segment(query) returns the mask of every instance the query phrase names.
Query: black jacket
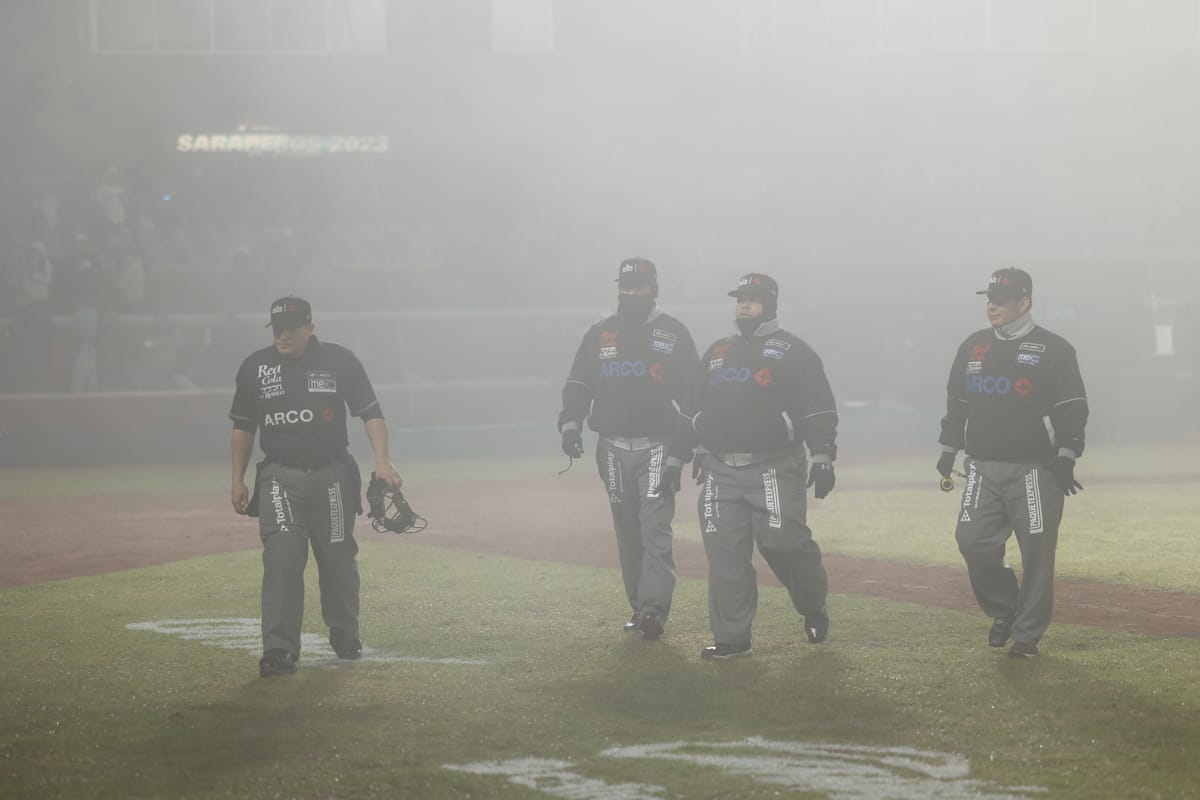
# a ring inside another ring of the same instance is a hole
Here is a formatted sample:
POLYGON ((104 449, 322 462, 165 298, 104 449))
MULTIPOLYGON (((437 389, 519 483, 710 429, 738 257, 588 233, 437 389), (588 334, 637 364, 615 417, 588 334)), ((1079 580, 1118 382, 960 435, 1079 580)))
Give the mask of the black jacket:
POLYGON ((612 316, 594 325, 583 338, 562 392, 563 407, 558 422, 560 433, 568 424, 579 428, 586 416, 592 429, 603 436, 653 437, 668 441, 668 455, 686 460, 690 455, 690 411, 686 406, 689 383, 698 363, 696 348, 690 333, 680 321, 655 309, 646 323, 634 323, 612 316))
POLYGON ((834 397, 819 356, 802 339, 780 327, 777 318, 760 325, 753 336, 735 335, 717 341, 705 352, 693 387, 694 427, 700 443, 711 453, 767 452, 804 441, 812 454, 836 458, 836 432, 838 419, 834 397))
POLYGON ((290 461, 334 458, 346 452, 348 446, 347 411, 365 421, 383 416, 371 384, 360 361, 352 351, 336 343, 321 342, 313 335, 304 354, 296 357, 284 356, 271 346, 256 351, 244 360, 237 373, 235 394, 229 415, 235 428, 252 433, 261 427, 260 445, 268 459, 290 461))
POLYGON ((1001 340, 991 328, 972 333, 958 349, 947 384, 947 413, 941 423, 940 443, 979 459, 1021 463, 1044 463, 1056 456, 1059 448, 1066 448, 1078 456, 1084 451, 1084 436, 1089 407, 1074 348, 1061 337, 1036 325, 1028 334, 1013 340, 1001 340))

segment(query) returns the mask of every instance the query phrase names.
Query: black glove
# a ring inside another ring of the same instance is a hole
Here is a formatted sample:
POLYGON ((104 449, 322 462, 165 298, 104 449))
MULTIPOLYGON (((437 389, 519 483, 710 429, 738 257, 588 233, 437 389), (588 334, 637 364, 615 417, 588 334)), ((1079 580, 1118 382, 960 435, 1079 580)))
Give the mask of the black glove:
POLYGON ((1060 489, 1064 495, 1073 495, 1084 488, 1082 484, 1076 480, 1074 475, 1075 461, 1065 456, 1058 456, 1052 469, 1055 479, 1060 489))
POLYGON ((667 465, 662 471, 660 487, 660 493, 664 492, 673 494, 681 490, 681 484, 682 464, 679 465, 667 465))
POLYGON ((565 454, 572 459, 582 457, 584 452, 582 437, 580 431, 574 428, 562 431, 562 449, 565 454))
POLYGON ((814 495, 816 499, 823 499, 833 490, 836 480, 833 464, 827 462, 813 463, 808 483, 806 488, 815 486, 814 495))
POLYGON ((702 463, 705 456, 703 454, 697 453, 692 465, 692 477, 697 485, 703 484, 705 481, 704 472, 702 463))
POLYGON ((938 473, 944 478, 950 478, 952 473, 957 455, 957 452, 943 452, 937 462, 936 468, 938 473))

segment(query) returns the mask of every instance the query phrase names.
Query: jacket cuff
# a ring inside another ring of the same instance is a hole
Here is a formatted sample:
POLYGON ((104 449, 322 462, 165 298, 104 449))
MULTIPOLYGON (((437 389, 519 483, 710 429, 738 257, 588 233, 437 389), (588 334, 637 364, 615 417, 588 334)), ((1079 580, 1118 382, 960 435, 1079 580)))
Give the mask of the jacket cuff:
POLYGON ((559 432, 564 433, 570 430, 580 430, 580 424, 574 421, 568 420, 560 425, 559 432))
POLYGON ((685 462, 681 459, 673 456, 669 456, 666 461, 666 465, 669 467, 682 467, 685 462))
POLYGON ((942 446, 942 453, 953 453, 957 454, 959 448, 944 444, 942 446))
POLYGON ((833 459, 831 455, 822 453, 823 454, 814 454, 811 459, 812 464, 829 464, 833 463, 833 459))
POLYGON ((1079 454, 1075 451, 1065 447, 1063 448, 1059 448, 1058 452, 1058 456, 1067 458, 1073 461, 1077 460, 1079 458, 1079 454))

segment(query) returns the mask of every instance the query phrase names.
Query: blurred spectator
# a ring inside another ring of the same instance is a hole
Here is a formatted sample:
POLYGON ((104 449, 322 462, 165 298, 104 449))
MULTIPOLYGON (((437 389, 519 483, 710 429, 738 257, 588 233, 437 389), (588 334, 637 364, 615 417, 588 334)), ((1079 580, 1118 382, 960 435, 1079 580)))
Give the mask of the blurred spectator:
POLYGON ((52 304, 57 313, 73 314, 78 308, 89 307, 102 311, 110 308, 107 300, 109 283, 97 266, 99 259, 91 240, 86 234, 80 233, 74 237, 71 250, 67 254, 65 268, 58 270, 52 293, 52 304))
POLYGON ((164 315, 156 318, 154 329, 143 343, 145 355, 139 389, 148 390, 194 390, 200 388, 187 376, 186 357, 187 342, 178 320, 164 315))
POLYGON ((131 228, 126 226, 121 228, 119 235, 114 239, 110 247, 109 260, 111 271, 109 277, 119 313, 141 313, 144 309, 146 298, 146 272, 144 256, 131 228))
POLYGON ((93 191, 93 198, 99 209, 102 221, 112 226, 123 226, 126 222, 126 190, 117 167, 110 167, 106 172, 102 183, 93 191))
POLYGON ((12 372, 8 374, 14 391, 39 393, 51 390, 53 325, 50 317, 48 301, 54 270, 43 243, 39 241, 31 244, 14 259, 15 267, 10 273, 14 313, 14 323, 8 345, 12 372))
POLYGON ((61 245, 60 236, 60 203, 58 195, 48 189, 43 188, 37 198, 33 201, 30 229, 31 234, 38 240, 46 243, 52 247, 61 245))
POLYGON ((13 305, 18 310, 26 308, 31 305, 45 306, 49 298, 54 275, 54 267, 47 253, 46 245, 41 241, 35 241, 16 260, 16 268, 10 272, 10 284, 13 294, 13 305))
POLYGON ((99 315, 95 308, 81 305, 76 311, 73 318, 74 330, 79 339, 77 353, 69 382, 68 390, 73 393, 98 391, 98 377, 96 343, 99 326, 99 315))

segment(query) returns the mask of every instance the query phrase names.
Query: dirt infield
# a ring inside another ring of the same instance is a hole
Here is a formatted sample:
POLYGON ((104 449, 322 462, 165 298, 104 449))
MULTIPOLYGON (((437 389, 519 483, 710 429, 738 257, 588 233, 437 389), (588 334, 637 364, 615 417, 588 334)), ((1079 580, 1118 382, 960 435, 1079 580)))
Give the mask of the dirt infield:
MULTIPOLYGON (((46 498, 0 499, 0 554, 0 586, 16 586, 170 562, 204 555, 260 548, 255 521, 233 515, 224 492, 164 495, 106 495, 55 501, 55 513, 50 515, 46 498)), ((586 470, 556 480, 553 493, 531 492, 529 481, 441 482, 421 485, 418 510, 432 520, 430 531, 410 538, 375 533, 360 520, 355 533, 362 540, 390 541, 401 547, 414 542, 528 559, 616 568, 616 552, 606 500, 586 470)), ((1178 637, 1200 637, 1200 595, 1120 587, 1059 578, 1056 584, 1055 622, 1089 625, 1109 630, 1178 637)), ((880 560, 830 556, 825 559, 832 592, 878 597, 963 611, 978 611, 963 568, 913 566, 880 560)), ((677 570, 681 576, 705 578, 708 566, 701 544, 680 540, 676 545, 677 570)), ((680 519, 690 519, 695 497, 694 487, 687 487, 680 499, 680 519)), ((759 563, 760 583, 774 584, 773 574, 759 563)))

